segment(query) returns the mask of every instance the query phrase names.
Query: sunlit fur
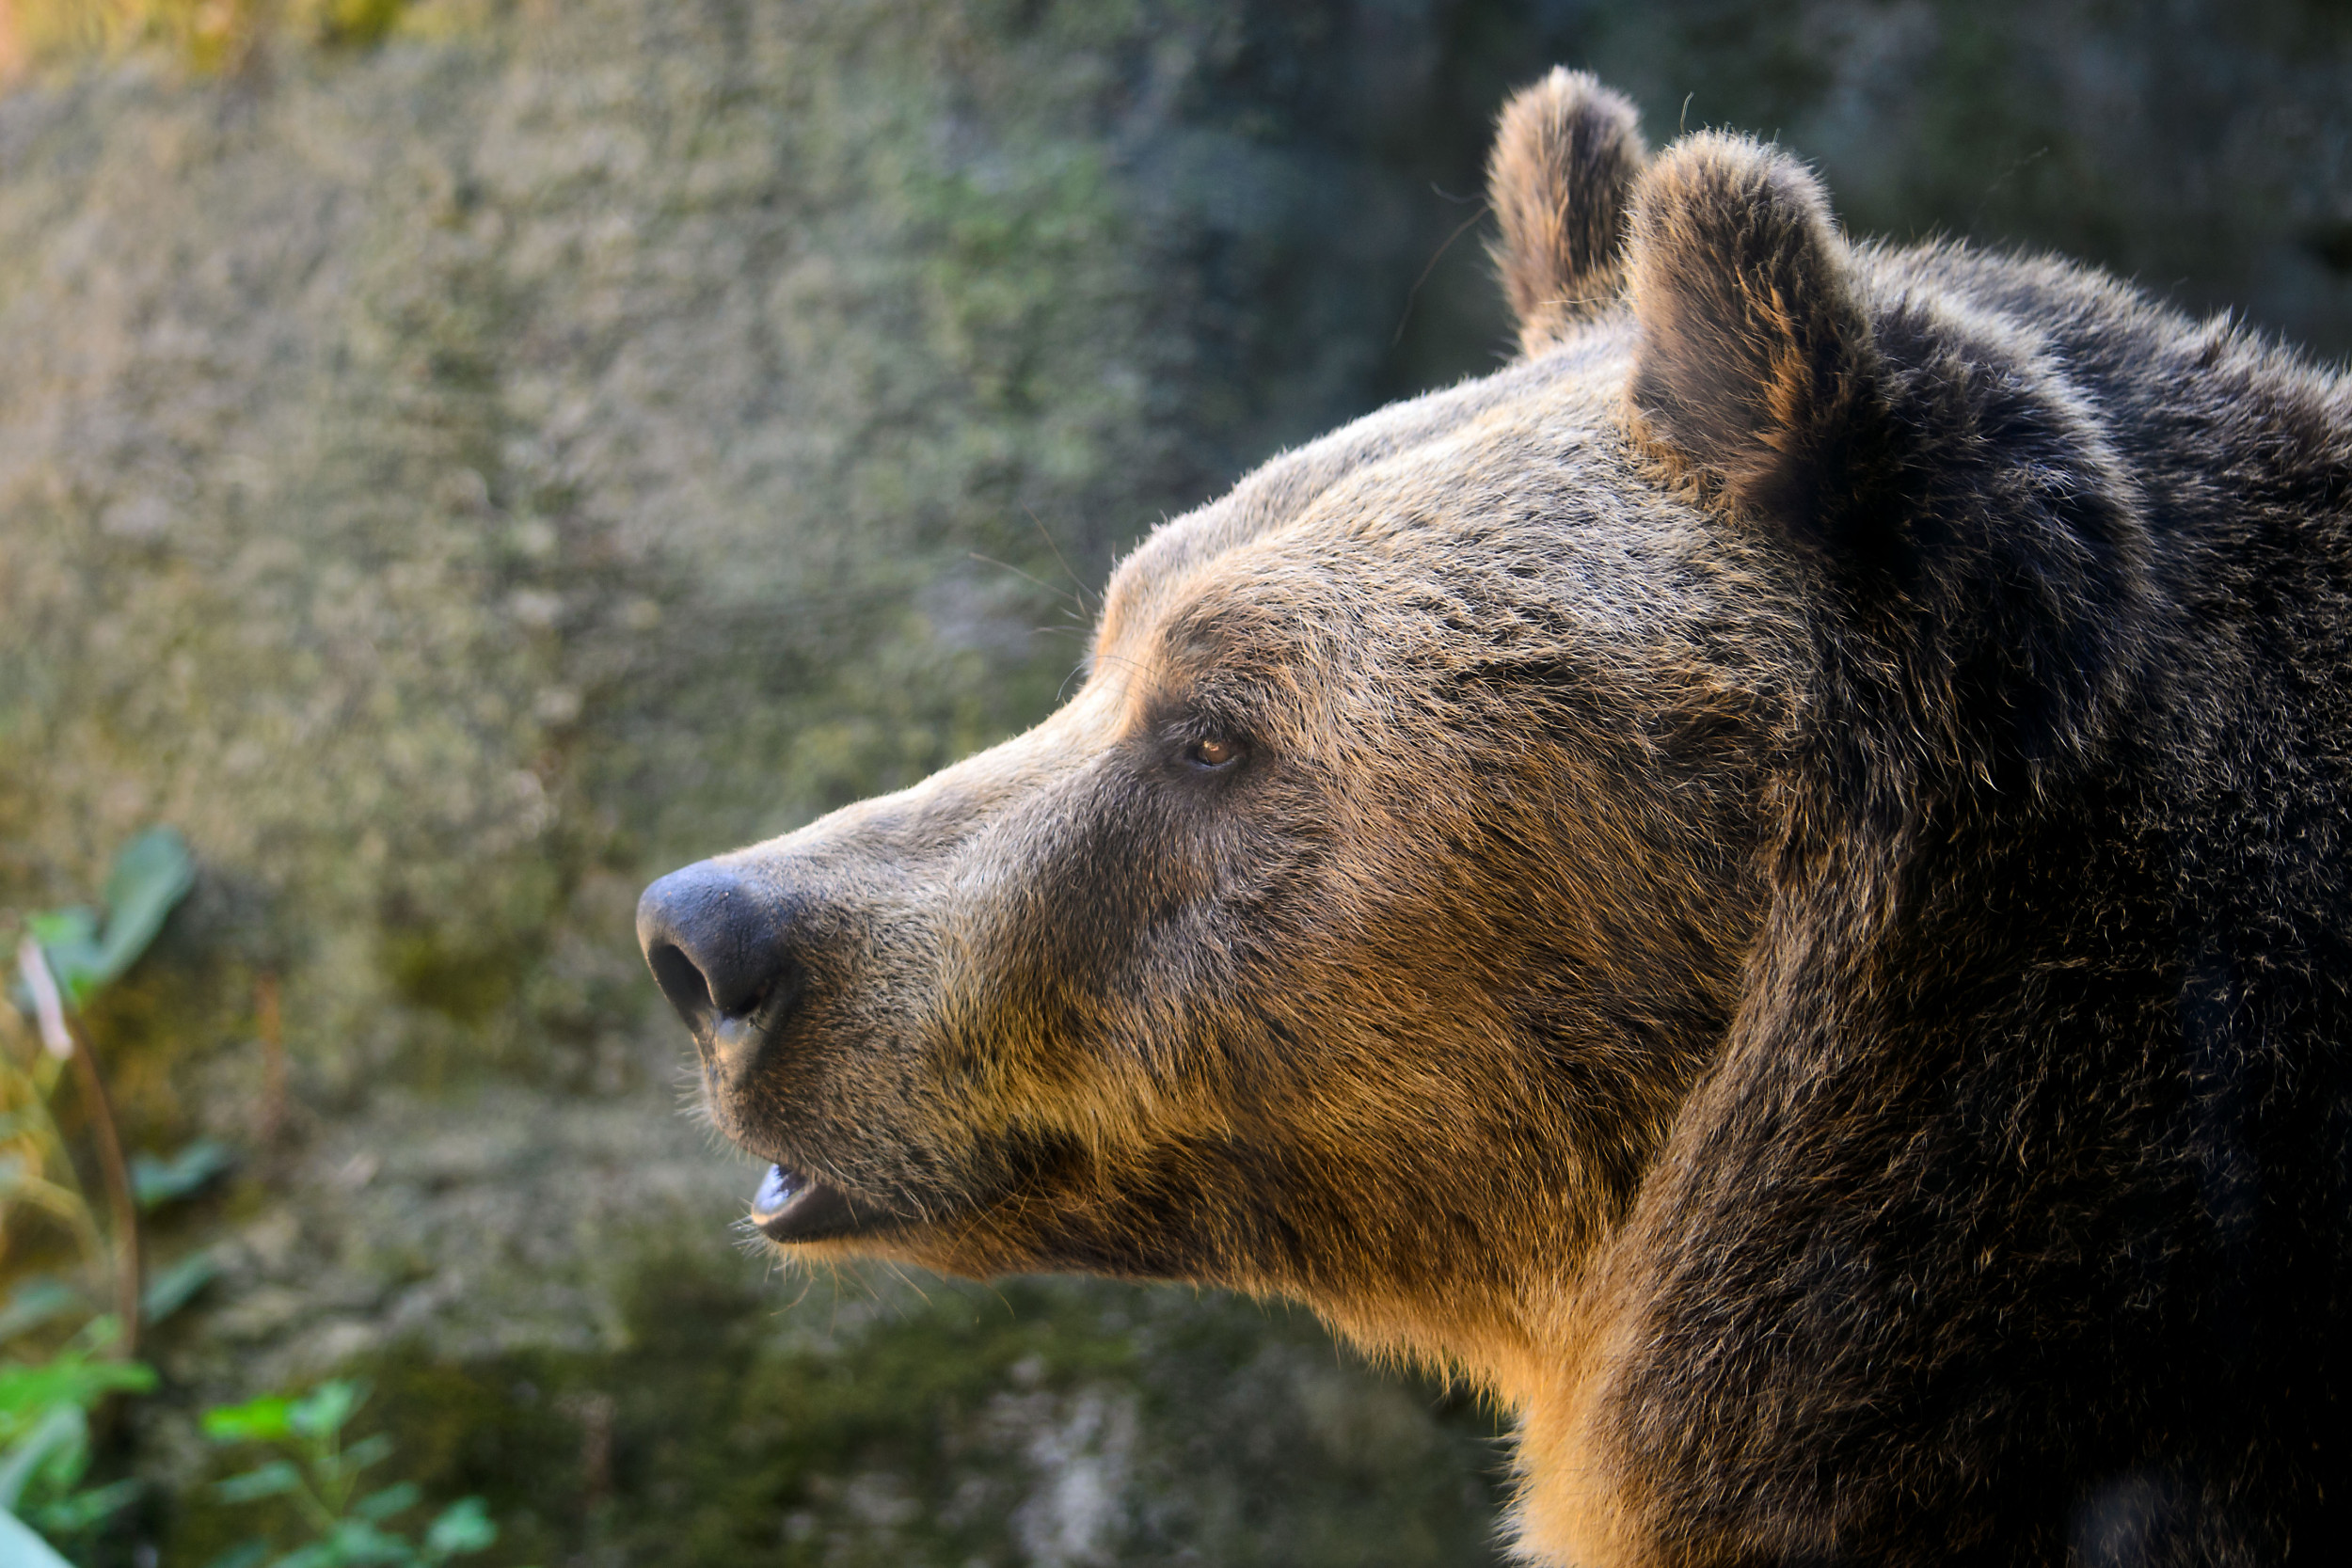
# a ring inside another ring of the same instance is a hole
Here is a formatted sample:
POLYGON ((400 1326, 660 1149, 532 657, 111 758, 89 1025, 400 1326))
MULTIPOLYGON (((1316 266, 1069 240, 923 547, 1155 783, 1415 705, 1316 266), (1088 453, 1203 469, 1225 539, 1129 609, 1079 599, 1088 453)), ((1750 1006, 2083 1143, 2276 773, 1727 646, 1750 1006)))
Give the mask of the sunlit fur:
POLYGON ((1050 1268, 1212 1282, 1305 1301, 1362 1344, 1447 1367, 1495 1394, 1520 1432, 1519 1541, 1539 1560, 1581 1563, 2328 1561, 2352 1488, 2345 1388, 2352 1298, 2345 856, 2352 402, 2341 381, 2221 323, 2191 324, 2108 279, 2056 262, 1849 244, 1811 175, 1774 149, 1710 134, 1645 158, 1629 113, 1584 79, 1553 76, 1507 115, 1494 166, 1506 277, 1531 355, 1487 378, 1392 407, 1265 466, 1223 499, 1162 527, 1112 578, 1082 688, 1041 727, 916 785, 727 858, 789 930, 798 1000, 755 1068, 711 1078, 711 1115, 727 1134, 894 1217, 866 1237, 798 1248, 812 1258, 870 1253, 972 1275, 1050 1268), (1588 199, 1623 200, 1624 220, 1571 221, 1588 199), (1210 737, 1243 748, 1222 769, 1190 755, 1210 737))
POLYGON ((1500 234, 1491 250, 1504 294, 1518 324, 1520 351, 1531 357, 1553 346, 1579 324, 1594 319, 1616 305, 1622 285, 1623 236, 1631 193, 1647 156, 1632 104, 1588 75, 1561 68, 1516 96, 1502 112, 1489 163, 1487 186, 1500 234))

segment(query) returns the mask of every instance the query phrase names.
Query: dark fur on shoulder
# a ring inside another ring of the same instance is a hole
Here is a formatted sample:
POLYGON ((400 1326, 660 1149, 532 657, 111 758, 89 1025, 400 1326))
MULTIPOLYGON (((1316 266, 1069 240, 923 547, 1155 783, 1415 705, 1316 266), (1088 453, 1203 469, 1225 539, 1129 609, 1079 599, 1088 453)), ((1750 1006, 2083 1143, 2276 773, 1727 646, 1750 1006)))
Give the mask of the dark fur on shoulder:
POLYGON ((1505 110, 1493 166, 1502 267, 1526 356, 1490 377, 1388 409, 1275 462, 1146 542, 1113 577, 1083 687, 1040 728, 897 794, 663 879, 640 907, 647 956, 697 1037, 716 1125, 782 1168, 758 1225, 801 1257, 872 1254, 977 1275, 1046 1267, 1210 1282, 1307 1302, 1362 1344, 1443 1367, 1489 1390, 1517 1423, 1520 1549, 1563 1565, 2337 1563, 2352 1528, 2352 387, 2224 322, 2197 323, 2065 262, 1848 242, 1813 176, 1777 149, 1709 133, 1645 159, 1627 104, 1557 71, 1505 110))

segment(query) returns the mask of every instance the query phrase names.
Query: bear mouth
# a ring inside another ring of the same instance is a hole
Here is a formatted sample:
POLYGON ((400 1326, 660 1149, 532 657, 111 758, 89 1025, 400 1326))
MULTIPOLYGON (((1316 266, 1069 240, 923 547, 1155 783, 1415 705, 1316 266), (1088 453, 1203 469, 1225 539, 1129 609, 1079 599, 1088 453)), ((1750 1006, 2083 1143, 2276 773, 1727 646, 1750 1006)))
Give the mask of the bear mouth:
POLYGON ((864 1207, 842 1189, 778 1164, 771 1164, 753 1200, 749 1221, 762 1235, 776 1243, 807 1243, 858 1235, 872 1229, 883 1217, 864 1207))

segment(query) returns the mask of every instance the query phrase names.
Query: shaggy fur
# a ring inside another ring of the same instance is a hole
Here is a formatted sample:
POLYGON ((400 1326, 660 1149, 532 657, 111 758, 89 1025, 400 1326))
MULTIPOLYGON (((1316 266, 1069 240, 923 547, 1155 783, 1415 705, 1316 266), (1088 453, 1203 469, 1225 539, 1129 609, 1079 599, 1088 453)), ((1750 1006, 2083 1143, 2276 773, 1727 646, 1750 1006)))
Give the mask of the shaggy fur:
POLYGON ((1393 407, 1280 460, 1152 537, 1114 577, 1082 689, 1041 727, 911 789, 664 879, 640 910, 648 958, 701 1041, 712 1117, 822 1198, 767 1223, 804 1255, 879 1254, 974 1275, 1048 1267, 1212 1282, 1303 1300, 1365 1344, 1458 1370, 1516 1415, 1521 1544, 1537 1560, 1580 1564, 2334 1562, 2352 1506, 2352 1079, 2347 867, 2352 391, 2224 322, 2190 323, 2107 278, 2057 262, 1848 244, 1811 176, 1774 149, 1719 135, 1686 137, 1644 170, 1629 111, 1585 79, 1556 73, 1507 111, 1494 165, 1505 277, 1530 356, 1487 379, 1393 407))
POLYGON ((1488 167, 1489 200, 1501 230, 1493 254, 1507 301, 1518 323, 1522 355, 1540 355, 1578 325, 1596 317, 1616 302, 1621 286, 1624 224, 1630 194, 1648 156, 1632 105, 1587 74, 1556 68, 1546 78, 1514 97, 1502 115, 1488 167))

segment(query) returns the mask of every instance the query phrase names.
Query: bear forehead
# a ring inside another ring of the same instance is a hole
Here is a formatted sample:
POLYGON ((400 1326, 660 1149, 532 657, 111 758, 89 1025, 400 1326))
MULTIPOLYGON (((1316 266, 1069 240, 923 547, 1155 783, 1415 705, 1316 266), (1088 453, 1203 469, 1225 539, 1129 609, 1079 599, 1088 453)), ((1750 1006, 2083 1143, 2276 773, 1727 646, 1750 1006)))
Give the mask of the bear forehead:
POLYGON ((1166 670, 1171 662, 1216 661, 1244 641, 1264 651, 1267 641, 1368 624, 1466 592, 1487 600, 1516 596, 1568 604, 1587 636, 1655 639, 1660 599, 1684 574, 1657 569, 1688 550, 1699 517, 1646 477, 1621 427, 1631 341, 1621 322, 1602 322, 1544 358, 1380 411, 1306 447, 1273 459, 1217 500, 1162 525, 1118 567, 1106 590, 1091 654, 1093 665, 1166 670))

